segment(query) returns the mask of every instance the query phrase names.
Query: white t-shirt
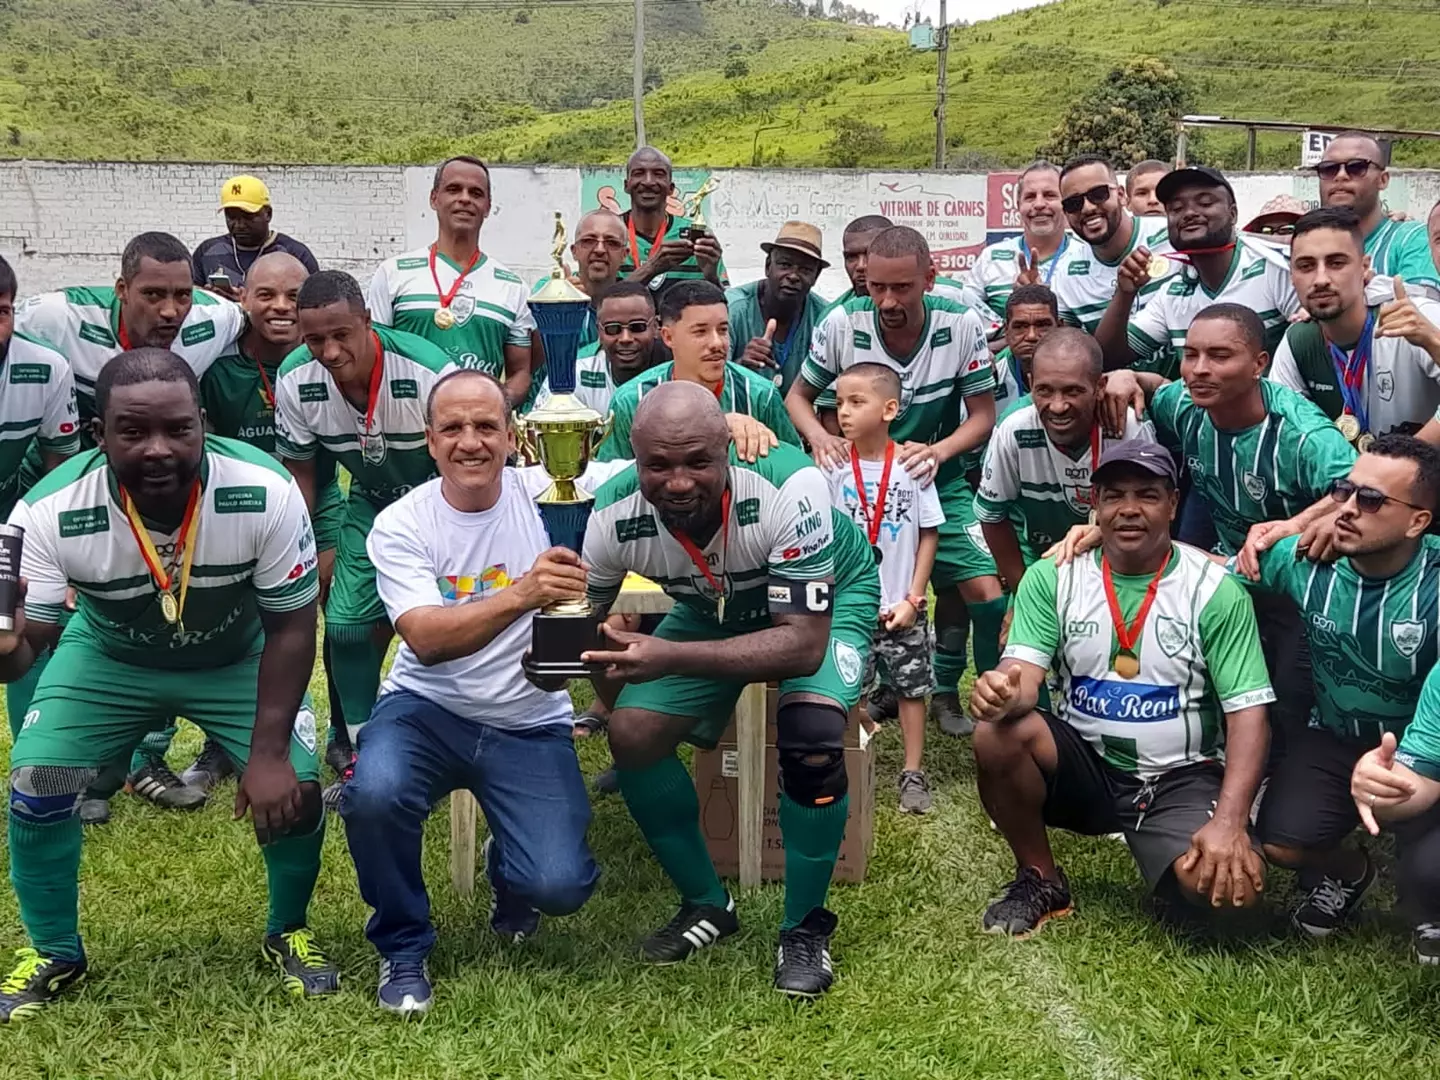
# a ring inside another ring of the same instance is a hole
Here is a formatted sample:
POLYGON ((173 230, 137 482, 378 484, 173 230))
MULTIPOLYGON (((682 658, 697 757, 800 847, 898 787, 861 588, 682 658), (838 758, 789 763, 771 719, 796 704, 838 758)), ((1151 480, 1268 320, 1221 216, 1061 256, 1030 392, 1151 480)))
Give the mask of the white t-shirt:
MULTIPOLYGON (((892 466, 877 542, 882 555, 879 571, 881 587, 881 613, 888 612, 909 595, 922 528, 938 527, 946 519, 934 484, 919 485, 897 461, 892 466)), ((833 505, 852 519, 869 540, 868 523, 859 501, 852 466, 847 464, 825 472, 833 505)), ((884 460, 860 460, 869 513, 874 515, 884 460)))

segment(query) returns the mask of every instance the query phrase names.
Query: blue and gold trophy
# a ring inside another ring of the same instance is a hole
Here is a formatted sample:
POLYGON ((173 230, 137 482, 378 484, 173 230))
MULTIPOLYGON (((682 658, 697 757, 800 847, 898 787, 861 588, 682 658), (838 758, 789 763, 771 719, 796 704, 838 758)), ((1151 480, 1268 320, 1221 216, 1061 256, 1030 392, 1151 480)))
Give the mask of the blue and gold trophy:
MULTIPOLYGON (((553 256, 556 264, 550 280, 528 301, 545 353, 549 393, 547 402, 518 420, 520 449, 531 462, 542 464, 551 477, 551 484, 535 501, 551 543, 580 553, 595 498, 577 484, 608 429, 606 419, 574 397, 580 339, 591 309, 590 299, 571 282, 565 265, 566 229, 557 211, 553 256)), ((586 600, 553 602, 537 613, 533 621, 532 646, 523 663, 526 675, 536 681, 590 677, 594 668, 579 661, 580 654, 599 646, 597 615, 586 600)))

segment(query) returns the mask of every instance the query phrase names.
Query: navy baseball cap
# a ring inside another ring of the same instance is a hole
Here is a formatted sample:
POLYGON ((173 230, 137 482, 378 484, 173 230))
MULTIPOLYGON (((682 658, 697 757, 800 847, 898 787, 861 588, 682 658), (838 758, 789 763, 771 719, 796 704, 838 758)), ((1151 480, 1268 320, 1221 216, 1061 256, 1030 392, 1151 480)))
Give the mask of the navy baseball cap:
POLYGON ((1170 199, 1182 189, 1190 187, 1223 187, 1229 194, 1233 203, 1235 196, 1232 186, 1219 170, 1206 166, 1191 166, 1171 171, 1160 180, 1155 189, 1156 196, 1163 203, 1168 203, 1170 199))
POLYGON ((1158 444, 1144 439, 1132 439, 1112 446, 1105 451, 1092 474, 1092 483, 1103 482, 1106 470, 1119 465, 1130 465, 1170 481, 1172 486, 1178 483, 1178 475, 1175 463, 1168 451, 1158 444))

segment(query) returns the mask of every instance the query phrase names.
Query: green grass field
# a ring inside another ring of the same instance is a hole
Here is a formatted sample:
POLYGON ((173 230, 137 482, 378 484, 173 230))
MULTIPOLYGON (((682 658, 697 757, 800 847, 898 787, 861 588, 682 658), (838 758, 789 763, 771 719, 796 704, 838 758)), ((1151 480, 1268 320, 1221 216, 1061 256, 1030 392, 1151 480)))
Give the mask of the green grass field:
MULTIPOLYGON (((333 818, 311 922, 344 970, 344 990, 331 1000, 298 1004, 285 996, 257 953, 264 911, 264 875, 248 825, 230 821, 231 784, 196 815, 166 814, 127 796, 116 797, 112 823, 88 832, 80 907, 93 974, 81 991, 35 1021, 0 1031, 0 1078, 48 1078, 535 1077, 1049 1078, 1123 1080, 1246 1077, 1418 1080, 1436 1076, 1440 976, 1410 962, 1404 928, 1377 909, 1358 932, 1316 947, 1287 935, 1279 918, 1246 940, 1223 942, 1161 928, 1141 912, 1138 881, 1122 844, 1058 836, 1080 910, 1027 943, 982 935, 978 914, 1012 865, 975 799, 968 745, 935 736, 929 765, 938 784, 936 811, 926 819, 904 818, 893 807, 899 736, 892 728, 881 734, 878 850, 868 882, 831 892, 842 925, 834 944, 839 980, 824 1001, 797 1005, 768 986, 781 889, 770 885, 740 895, 743 934, 680 968, 648 969, 634 957, 640 935, 673 913, 674 899, 617 796, 599 800, 590 836, 605 875, 592 901, 577 916, 547 923, 537 939, 517 949, 502 945, 487 932, 485 892, 463 903, 448 886, 448 827, 443 807, 430 824, 425 862, 441 940, 432 961, 437 1003, 424 1021, 405 1023, 379 1012, 373 1004, 376 960, 362 933, 365 916, 340 828, 333 818)), ((0 890, 0 945, 21 943, 15 904, 8 888, 0 890)), ((178 768, 199 748, 197 731, 186 726, 172 756, 178 768)), ((590 743, 580 753, 587 775, 603 766, 602 748, 590 743)))

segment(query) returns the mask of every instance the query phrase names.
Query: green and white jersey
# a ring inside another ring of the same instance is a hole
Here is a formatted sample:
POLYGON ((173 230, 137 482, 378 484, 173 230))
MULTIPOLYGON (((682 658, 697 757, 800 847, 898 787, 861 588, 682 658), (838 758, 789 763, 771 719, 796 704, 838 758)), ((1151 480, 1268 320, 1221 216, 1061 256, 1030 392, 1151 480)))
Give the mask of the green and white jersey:
MULTIPOLYGON (((874 301, 862 296, 832 309, 817 329, 800 377, 820 390, 828 389, 843 371, 856 363, 878 362, 895 370, 901 381, 900 411, 890 429, 891 438, 898 442, 932 442, 951 435, 966 417, 964 398, 994 393, 995 373, 981 318, 969 309, 928 293, 925 298, 925 325, 915 347, 905 356, 893 355, 885 344, 874 301)), ((950 481, 963 475, 966 463, 961 456, 944 462, 935 481, 944 494, 950 481)))
POLYGON ((457 368, 436 345, 410 334, 376 326, 382 349, 383 372, 375 406, 372 434, 382 436, 385 455, 373 464, 362 453, 366 405, 356 406, 345 397, 326 368, 302 344, 281 365, 276 386, 276 452, 282 459, 311 460, 322 450, 341 464, 352 476, 351 496, 360 495, 380 509, 437 474, 426 445, 424 408, 431 389, 441 376, 457 368))
POLYGON ((1014 356, 1011 350, 1007 347, 993 357, 996 384, 993 392, 995 397, 997 422, 1014 409, 1021 398, 1028 398, 1028 394, 1023 390, 1018 360, 1014 356))
MULTIPOLYGON (((727 361, 722 385, 717 399, 723 412, 748 415, 769 428, 782 443, 800 447, 801 440, 792 423, 780 392, 769 379, 741 365, 727 361)), ((631 459, 635 456, 631 444, 631 430, 635 413, 643 396, 659 385, 672 381, 674 364, 669 362, 649 369, 618 388, 611 401, 612 424, 608 435, 597 451, 596 459, 601 462, 631 459)))
POLYGON ((1436 665, 1425 676, 1412 722, 1407 726, 1397 749, 1396 760, 1417 773, 1431 780, 1440 781, 1440 665, 1436 665))
MULTIPOLYGON (((577 361, 575 398, 604 417, 609 415, 616 390, 607 356, 596 342, 581 349, 577 361)), ((534 401, 534 409, 546 404, 552 398, 547 381, 542 380, 534 401)))
POLYGON ((1264 379, 1259 382, 1266 406, 1266 417, 1258 424, 1238 432, 1217 430, 1206 411, 1195 405, 1181 382, 1165 384, 1153 395, 1149 415, 1160 441, 1173 453, 1182 457, 1197 490, 1210 508, 1224 554, 1237 554, 1253 524, 1289 518, 1327 494, 1334 480, 1347 476, 1357 454, 1329 419, 1313 403, 1288 388, 1264 379))
MULTIPOLYGON (((732 506, 726 540, 719 529, 701 552, 724 594, 725 626, 749 631, 769 623, 768 579, 772 576, 800 582, 833 578, 835 600, 856 587, 878 594, 876 565, 867 540, 843 513, 832 507, 827 480, 800 449, 783 444, 753 464, 740 461, 731 446, 729 476, 732 506)), ((586 534, 582 558, 589 567, 587 591, 590 601, 607 607, 613 602, 627 573, 632 571, 658 583, 671 598, 714 620, 718 595, 642 494, 633 464, 600 487, 586 534)))
MULTIPOLYGON (((1049 286, 1056 296, 1061 322, 1094 333, 1116 289, 1119 265, 1139 246, 1144 246, 1153 254, 1166 254, 1172 251, 1166 219, 1159 217, 1131 217, 1135 225, 1129 243, 1116 261, 1108 262, 1099 256, 1092 247, 1078 240, 1070 244, 1066 257, 1053 276, 1049 286)), ((1143 310, 1150 300, 1180 272, 1181 265, 1171 259, 1167 273, 1148 282, 1136 297, 1134 311, 1143 310)))
POLYGON ((998 523, 1008 519, 1014 522, 1024 551, 1040 552, 1062 539, 1072 526, 1087 523, 1091 509, 1091 472, 1104 452, 1112 446, 1137 438, 1154 441, 1153 427, 1128 411, 1124 436, 1118 440, 1102 435, 1097 445, 1087 441, 1074 451, 1054 445, 1046 432, 1036 406, 1032 404, 1012 411, 998 424, 985 451, 979 488, 974 501, 975 518, 982 522, 998 523))
POLYGON ((1187 331, 1194 318, 1205 308, 1220 302, 1236 303, 1257 313, 1264 324, 1266 349, 1273 354, 1289 325, 1288 319, 1301 309, 1284 255, 1270 246, 1243 236, 1238 238, 1227 274, 1219 287, 1213 291, 1205 287, 1192 267, 1186 266, 1138 312, 1132 315, 1128 328, 1128 342, 1136 357, 1135 368, 1156 372, 1172 379, 1177 377, 1187 331))
MULTIPOLYGON (((1001 240, 984 248, 977 257, 968 275, 969 283, 979 288, 992 312, 1003 315, 1016 280, 1022 268, 1021 261, 1030 257, 1030 249, 1022 234, 1001 240)), ((1080 241, 1067 231, 1056 254, 1040 263, 1038 267, 1041 283, 1053 288, 1058 269, 1080 241)))
POLYGON ((482 370, 503 380, 505 372, 504 348, 507 344, 528 347, 535 324, 528 306, 529 291, 522 279, 486 254, 465 278, 449 307, 456 325, 442 331, 433 320, 439 306, 436 278, 442 291, 450 291, 464 268, 437 254, 434 277, 430 270, 429 246, 390 259, 381 264, 370 284, 366 306, 375 322, 434 342, 457 366, 482 370))
MULTIPOLYGON (((164 622, 157 590, 120 501, 116 480, 101 450, 86 451, 49 473, 18 504, 8 520, 26 530, 21 572, 29 581, 26 617, 47 624, 61 621, 67 586, 78 591, 78 613, 65 632, 87 636, 115 660, 144 667, 187 670, 220 667, 242 660, 263 633, 258 611, 289 612, 314 602, 318 594, 315 541, 302 494, 284 467, 267 454, 234 440, 207 435, 200 473, 202 492, 191 572, 180 628, 164 622)), ((175 559, 178 528, 170 531, 146 524, 158 554, 167 567, 175 559)))
POLYGON ((1412 283, 1418 288, 1409 292, 1412 297, 1421 292, 1431 299, 1440 299, 1440 277, 1434 264, 1425 222, 1420 220, 1397 222, 1385 215, 1377 227, 1365 238, 1364 251, 1371 261, 1371 267, 1375 274, 1387 277, 1401 277, 1408 285, 1412 283))
MULTIPOLYGON (((113 287, 76 287, 30 297, 16 308, 15 328, 30 337, 49 344, 65 356, 73 374, 80 418, 86 423, 94 417, 94 383, 106 362, 122 351, 120 340, 120 306, 113 287)), ((196 287, 192 305, 170 350, 186 361, 200 379, 217 358, 233 349, 234 343, 246 328, 246 318, 240 306, 196 287)))
POLYGON ((1260 556, 1261 586, 1294 600, 1304 620, 1311 655, 1316 696, 1310 723, 1347 738, 1378 746, 1382 731, 1403 732, 1415 713, 1423 678, 1436 663, 1440 629, 1440 537, 1425 535, 1413 559, 1398 573, 1386 579, 1366 579, 1344 557, 1333 563, 1316 563, 1297 556, 1298 536, 1284 538, 1260 556))
POLYGON ((65 357, 52 347, 16 332, 4 349, 0 349, 0 512, 8 514, 33 477, 30 470, 22 467, 33 448, 52 454, 71 455, 80 449, 79 424, 73 377, 65 357))
MULTIPOLYGON (((657 276, 649 282, 650 289, 657 293, 669 286, 683 281, 703 279, 704 275, 694 255, 678 267, 657 276)), ((661 242, 683 240, 682 231, 691 227, 693 223, 687 216, 668 215, 661 242)), ((637 229, 635 239, 635 245, 641 265, 648 260, 656 237, 644 235, 637 229)), ((618 274, 620 279, 626 279, 637 270, 637 264, 633 254, 628 248, 618 274)), ((729 288, 728 274, 722 258, 717 273, 722 288, 729 288)), ((629 229, 631 216, 627 209, 620 217, 629 229)))
POLYGON ((979 316, 986 328, 987 334, 992 335, 1002 329, 1004 321, 1003 314, 991 308, 987 300, 984 290, 978 286, 967 281, 941 276, 937 276, 930 293, 935 296, 969 308, 979 316))
MULTIPOLYGON (((1402 338, 1380 336, 1377 327, 1371 333, 1370 360, 1365 373, 1363 397, 1367 410, 1368 430, 1375 435, 1397 432, 1414 435, 1440 408, 1440 366, 1427 351, 1402 338)), ((1332 420, 1341 416, 1345 408, 1337 370, 1319 323, 1309 320, 1290 325, 1274 356, 1268 378, 1309 398, 1332 420)), ((1394 299, 1393 278, 1376 276, 1366 287, 1366 303, 1373 311, 1394 299)), ((1440 303, 1416 295, 1411 299, 1423 316, 1440 326, 1440 303)), ((1353 356, 1353 348, 1344 352, 1353 356)))
MULTIPOLYGON (((1274 701, 1250 598, 1243 586, 1197 549, 1176 543, 1137 642, 1140 673, 1128 680, 1112 671, 1118 645, 1102 577, 1100 550, 1057 568, 1052 558, 1031 565, 1019 584, 1005 656, 1048 669, 1055 663, 1062 690, 1054 699, 1057 715, 1073 726, 1112 767, 1148 780, 1194 762, 1223 760, 1224 715, 1274 701)), ((1115 574, 1112 579, 1124 619, 1134 620, 1152 578, 1115 574)))

